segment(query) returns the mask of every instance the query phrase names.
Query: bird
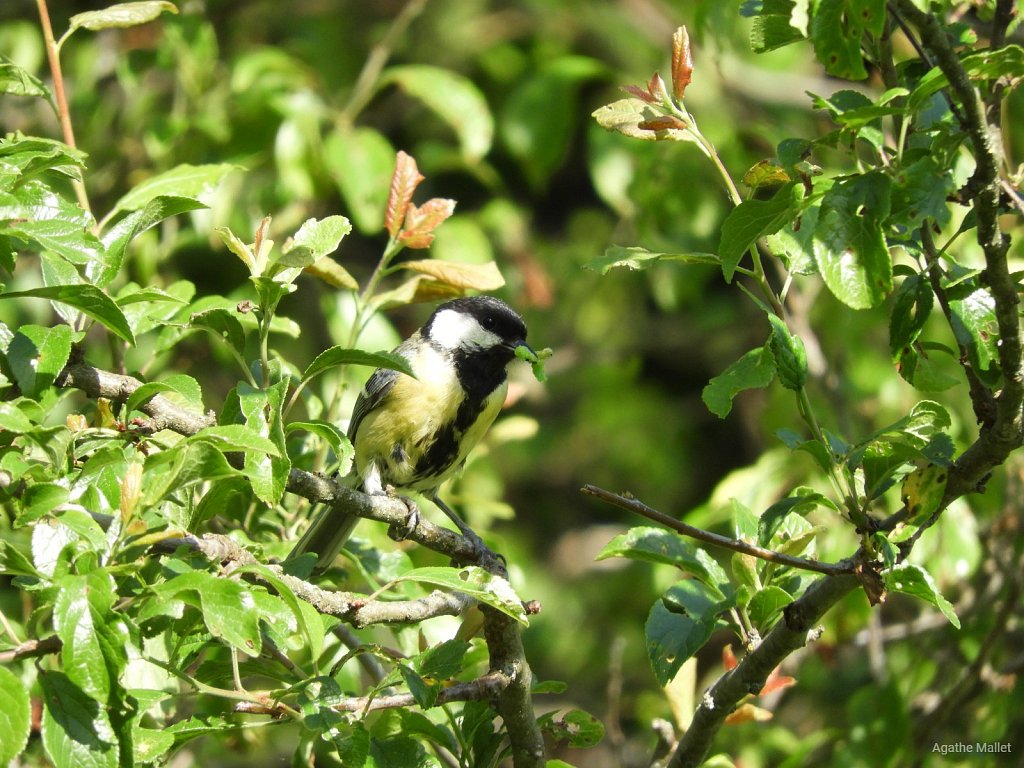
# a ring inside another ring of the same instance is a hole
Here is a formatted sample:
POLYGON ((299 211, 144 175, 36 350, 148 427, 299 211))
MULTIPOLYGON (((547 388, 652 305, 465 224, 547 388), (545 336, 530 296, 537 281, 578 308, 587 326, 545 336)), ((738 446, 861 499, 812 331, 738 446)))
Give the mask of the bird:
MULTIPOLYGON (((397 491, 418 492, 438 506, 464 534, 482 546, 474 531, 438 496, 439 487, 461 469, 467 457, 493 423, 506 398, 508 383, 507 369, 521 346, 535 354, 526 342, 527 329, 523 318, 502 300, 484 295, 454 299, 437 306, 424 325, 392 351, 406 360, 415 377, 388 368, 377 368, 360 391, 346 432, 355 452, 350 478, 369 495, 390 495, 397 491)), ((311 551, 318 556, 313 572, 321 572, 330 566, 360 518, 330 505, 319 514, 290 553, 288 560, 311 551)), ((418 521, 418 507, 406 498, 410 513, 407 527, 411 530, 418 521)))

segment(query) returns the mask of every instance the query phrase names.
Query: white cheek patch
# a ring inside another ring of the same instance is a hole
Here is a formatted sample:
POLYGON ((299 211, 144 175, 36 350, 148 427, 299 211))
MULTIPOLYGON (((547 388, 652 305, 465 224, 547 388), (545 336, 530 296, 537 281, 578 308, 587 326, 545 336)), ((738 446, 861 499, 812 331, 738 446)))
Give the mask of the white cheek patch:
POLYGON ((430 337, 434 342, 447 349, 453 350, 460 347, 473 347, 485 349, 497 346, 501 341, 500 337, 496 334, 483 328, 477 320, 470 315, 452 310, 443 310, 436 315, 430 327, 430 337))

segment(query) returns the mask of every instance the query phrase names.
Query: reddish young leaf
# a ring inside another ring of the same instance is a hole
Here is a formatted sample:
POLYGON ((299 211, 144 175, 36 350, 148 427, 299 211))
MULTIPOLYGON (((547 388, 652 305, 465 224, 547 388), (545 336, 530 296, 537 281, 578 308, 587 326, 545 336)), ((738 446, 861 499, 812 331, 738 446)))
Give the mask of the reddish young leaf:
POLYGON ((780 674, 779 667, 776 667, 771 673, 759 693, 759 696, 765 696, 775 691, 784 689, 796 684, 796 679, 792 677, 780 674))
POLYGON ((416 249, 427 248, 432 242, 434 238, 432 232, 444 221, 452 215, 456 204, 454 200, 438 198, 433 198, 419 207, 412 204, 408 205, 404 226, 397 238, 405 247, 416 249))
POLYGON ((685 26, 680 26, 673 35, 672 56, 672 75, 673 94, 677 101, 683 100, 685 89, 691 83, 693 67, 688 33, 685 26))
POLYGON ((666 130, 687 130, 687 125, 683 121, 673 116, 660 116, 638 123, 638 128, 645 130, 655 131, 666 130))
POLYGON ((385 213, 385 226, 391 238, 397 237, 405 220, 411 199, 417 186, 425 178, 419 173, 415 158, 400 150, 396 157, 396 166, 392 178, 385 213))
POLYGON ((741 705, 733 712, 728 715, 724 721, 727 724, 735 724, 747 722, 763 722, 771 720, 773 716, 772 712, 756 706, 748 702, 741 705))
POLYGON ((722 648, 722 654, 723 664, 726 671, 730 671, 734 669, 738 666, 738 662, 734 654, 731 644, 728 644, 722 648))
POLYGON ((657 101, 647 90, 635 85, 627 85, 622 87, 622 89, 631 95, 642 100, 643 101, 652 104, 657 103, 657 101))
POLYGON ((652 76, 647 86, 649 95, 653 99, 655 103, 660 103, 666 101, 668 96, 665 84, 659 73, 655 72, 652 76))

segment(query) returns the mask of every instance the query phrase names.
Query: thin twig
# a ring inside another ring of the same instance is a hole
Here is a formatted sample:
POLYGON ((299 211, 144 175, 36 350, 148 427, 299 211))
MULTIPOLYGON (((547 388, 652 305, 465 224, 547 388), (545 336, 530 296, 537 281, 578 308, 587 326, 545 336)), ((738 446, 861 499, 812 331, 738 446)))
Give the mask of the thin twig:
POLYGON ((722 536, 687 524, 651 508, 639 500, 610 492, 593 485, 588 484, 581 489, 583 493, 645 517, 669 528, 681 534, 713 545, 758 558, 778 565, 792 567, 832 576, 853 573, 853 566, 849 564, 838 564, 824 563, 784 554, 743 541, 722 536))
POLYGON ((380 74, 390 57, 395 44, 416 17, 424 10, 427 0, 410 0, 393 21, 382 39, 371 49, 354 85, 348 100, 340 115, 340 120, 345 123, 351 123, 371 99, 380 74))
MULTIPOLYGON (((59 47, 53 33, 46 0, 37 0, 37 7, 49 64, 53 81, 58 117, 61 127, 65 143, 73 149, 77 149, 64 86, 64 82, 59 55, 59 47)), ((72 179, 72 185, 81 208, 91 215, 91 208, 87 193, 83 182, 77 179, 72 179)))

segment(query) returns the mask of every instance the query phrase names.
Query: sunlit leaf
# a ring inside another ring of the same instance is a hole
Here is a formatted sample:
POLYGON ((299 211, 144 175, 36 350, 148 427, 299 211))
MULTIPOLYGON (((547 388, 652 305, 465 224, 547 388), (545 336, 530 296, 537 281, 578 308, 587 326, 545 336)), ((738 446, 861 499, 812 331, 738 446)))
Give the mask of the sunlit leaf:
POLYGON ((907 562, 904 562, 883 573, 886 588, 891 591, 907 594, 921 599, 937 607, 955 628, 960 629, 960 622, 951 603, 943 597, 930 574, 921 567, 907 562))
POLYGON ((718 253, 721 259, 723 275, 727 281, 731 281, 737 266, 747 251, 759 238, 777 231, 792 220, 798 214, 803 196, 803 187, 795 182, 783 186, 770 200, 745 200, 730 212, 722 226, 718 253))
POLYGON ((144 208, 154 199, 160 197, 199 198, 214 189, 227 174, 238 168, 232 164, 223 163, 219 164, 197 165, 183 164, 143 181, 119 199, 114 206, 115 211, 131 211, 144 208))
POLYGON ((94 286, 82 284, 83 285, 52 285, 21 291, 0 294, 0 300, 16 298, 42 298, 70 305, 96 320, 122 339, 134 346, 135 340, 132 331, 122 311, 109 296, 94 286))
POLYGON ((733 399, 741 392, 748 389, 767 387, 773 380, 776 373, 774 357, 767 347, 760 347, 749 351, 706 385, 702 392, 702 399, 709 410, 720 418, 724 418, 731 412, 733 399))
POLYGON ((410 376, 414 376, 409 362, 404 356, 389 352, 383 352, 371 353, 356 349, 352 349, 336 346, 328 349, 318 355, 307 367, 302 375, 302 381, 307 381, 317 375, 331 368, 343 365, 360 365, 395 370, 410 376))
POLYGON ((178 9, 173 3, 162 0, 144 0, 137 2, 128 2, 116 4, 101 10, 84 12, 74 15, 70 18, 69 32, 82 28, 92 31, 114 28, 126 28, 151 22, 164 13, 178 14, 178 9))
POLYGON ((504 279, 495 263, 473 264, 427 259, 401 262, 398 266, 430 277, 439 282, 460 290, 493 291, 502 287, 505 283, 504 279))
POLYGON ((634 271, 646 270, 661 262, 676 262, 684 264, 704 264, 719 265, 720 261, 717 255, 708 253, 666 253, 652 252, 642 247, 636 246, 625 247, 614 245, 608 248, 603 255, 584 264, 584 268, 604 275, 613 269, 624 268, 634 271))
POLYGON ((30 732, 31 716, 31 706, 28 692, 22 681, 4 666, 0 666, 0 694, 5 704, 0 709, 0 764, 8 765, 23 751, 30 732))
POLYGON ((462 568, 432 567, 416 568, 401 575, 396 581, 411 581, 430 584, 466 594, 506 614, 525 626, 529 623, 521 600, 507 581, 476 566, 469 566, 462 568))
POLYGON ((825 283, 833 294, 852 309, 863 309, 878 306, 892 289, 892 264, 881 223, 887 218, 890 204, 890 180, 885 174, 875 171, 835 183, 824 195, 815 226, 813 245, 814 254, 825 283))

